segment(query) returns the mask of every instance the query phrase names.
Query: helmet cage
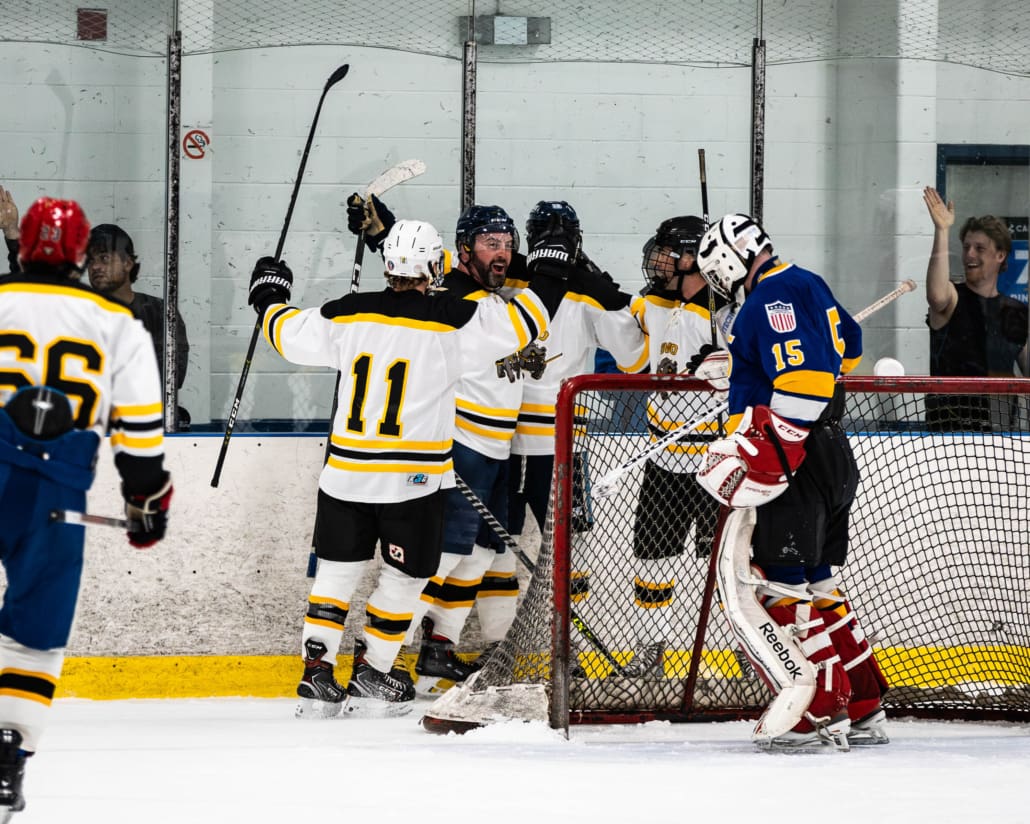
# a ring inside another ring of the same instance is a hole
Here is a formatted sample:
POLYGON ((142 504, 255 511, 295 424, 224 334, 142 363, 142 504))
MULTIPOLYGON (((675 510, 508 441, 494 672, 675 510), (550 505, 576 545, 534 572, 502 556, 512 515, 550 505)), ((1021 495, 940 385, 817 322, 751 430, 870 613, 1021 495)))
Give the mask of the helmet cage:
POLYGON ((704 234, 698 250, 697 262, 703 276, 715 292, 730 300, 735 300, 735 296, 745 281, 757 256, 764 250, 772 248, 771 240, 762 227, 750 216, 742 214, 732 214, 724 217, 704 234))

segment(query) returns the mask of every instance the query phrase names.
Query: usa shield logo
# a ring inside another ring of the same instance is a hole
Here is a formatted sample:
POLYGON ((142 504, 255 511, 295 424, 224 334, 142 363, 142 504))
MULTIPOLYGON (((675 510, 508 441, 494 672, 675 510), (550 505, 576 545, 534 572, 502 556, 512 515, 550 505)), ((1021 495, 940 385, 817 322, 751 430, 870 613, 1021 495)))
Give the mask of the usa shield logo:
POLYGON ((764 306, 771 327, 776 331, 780 333, 791 332, 797 328, 796 318, 794 308, 792 304, 778 301, 764 306))

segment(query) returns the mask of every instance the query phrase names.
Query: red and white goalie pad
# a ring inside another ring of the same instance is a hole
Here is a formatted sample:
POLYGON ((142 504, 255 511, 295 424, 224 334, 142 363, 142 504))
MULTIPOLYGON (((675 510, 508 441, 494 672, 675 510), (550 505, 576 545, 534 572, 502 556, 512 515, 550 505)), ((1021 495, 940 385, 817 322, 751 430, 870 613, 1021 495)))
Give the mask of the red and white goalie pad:
POLYGON ((751 567, 751 538, 756 521, 754 508, 743 508, 730 513, 723 524, 718 545, 717 580, 726 615, 734 635, 776 697, 761 719, 766 735, 774 737, 790 730, 801 720, 816 692, 816 670, 791 636, 771 618, 760 602, 757 589, 765 580, 751 567))
POLYGON ((736 508, 759 506, 773 500, 784 492, 789 484, 790 476, 800 465, 805 455, 804 443, 809 433, 808 429, 791 423, 770 410, 767 406, 756 406, 746 410, 736 431, 729 437, 715 441, 709 446, 702 465, 696 476, 699 484, 724 505, 736 508))

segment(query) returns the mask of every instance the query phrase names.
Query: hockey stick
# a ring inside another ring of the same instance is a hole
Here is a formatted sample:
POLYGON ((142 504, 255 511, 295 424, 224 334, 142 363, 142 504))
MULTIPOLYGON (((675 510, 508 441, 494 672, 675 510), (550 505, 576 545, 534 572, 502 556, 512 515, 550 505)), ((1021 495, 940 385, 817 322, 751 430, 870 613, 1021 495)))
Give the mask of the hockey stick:
MULTIPOLYGON (((474 509, 502 541, 514 554, 531 574, 535 574, 537 566, 521 548, 510 534, 500 523, 489 509, 460 476, 455 473, 455 480, 458 489, 474 509)), ((582 635, 618 673, 623 672, 623 667, 580 616, 570 607, 570 621, 582 635)))
MULTIPOLYGON (((398 163, 375 178, 365 189, 363 197, 366 201, 372 196, 379 197, 387 191, 403 182, 423 174, 427 170, 424 161, 417 159, 410 159, 398 163)), ((358 292, 365 245, 365 233, 363 229, 359 234, 352 270, 351 289, 352 294, 358 292)))
MULTIPOLYGON (((333 72, 326 82, 320 97, 302 156, 285 219, 274 256, 276 261, 280 260, 299 189, 309 155, 321 109, 328 91, 338 82, 345 77, 349 69, 349 64, 343 64, 333 72)), ((263 318, 259 316, 255 322, 237 389, 227 422, 224 436, 211 483, 212 488, 218 486, 230 439, 233 432, 243 392, 262 327, 263 318)))
POLYGON ((901 283, 898 287, 880 298, 854 315, 853 318, 856 322, 861 323, 871 315, 883 308, 898 298, 907 293, 914 291, 917 287, 916 282, 910 278, 901 283))
MULTIPOLYGON (((379 197, 390 189, 403 182, 423 174, 427 170, 424 161, 417 159, 410 159, 401 162, 383 172, 365 187, 364 196, 366 200, 373 195, 379 197)), ((365 233, 363 229, 358 235, 352 271, 350 294, 358 293, 365 245, 365 233)), ((332 423, 337 413, 340 375, 338 371, 331 408, 330 425, 323 461, 323 466, 327 461, 330 453, 332 429, 332 423)), ((307 570, 307 578, 315 577, 317 570, 317 556, 314 545, 314 533, 313 535, 307 570)))
MULTIPOLYGON (((626 461, 618 467, 610 471, 598 482, 593 485, 592 496, 599 499, 608 497, 616 492, 623 477, 631 470, 644 462, 651 457, 659 453, 671 443, 677 440, 690 430, 715 420, 728 408, 724 402, 717 405, 700 416, 671 430, 635 457, 626 461)), ((916 289, 915 281, 908 279, 895 289, 879 298, 871 304, 853 315, 854 320, 860 323, 901 296, 916 289)))
POLYGON ((50 513, 50 521, 86 526, 89 525, 104 526, 124 529, 128 529, 130 525, 129 519, 109 517, 68 510, 55 510, 50 513))
POLYGON ((726 401, 722 401, 691 420, 676 427, 654 442, 646 449, 605 474, 600 481, 592 485, 592 497, 600 499, 609 497, 617 491, 623 477, 629 472, 680 439, 684 434, 698 427, 715 421, 727 411, 728 405, 726 401))

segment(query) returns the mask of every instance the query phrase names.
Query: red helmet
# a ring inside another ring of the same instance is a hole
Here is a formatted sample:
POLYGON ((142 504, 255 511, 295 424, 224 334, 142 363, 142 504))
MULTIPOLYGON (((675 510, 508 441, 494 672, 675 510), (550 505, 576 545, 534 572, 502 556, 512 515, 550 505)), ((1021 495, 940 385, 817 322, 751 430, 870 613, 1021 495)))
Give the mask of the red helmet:
POLYGON ((19 258, 22 263, 40 263, 57 266, 67 263, 79 268, 85 257, 90 229, 90 225, 79 204, 75 201, 43 197, 34 202, 25 213, 20 226, 20 245, 19 258))

